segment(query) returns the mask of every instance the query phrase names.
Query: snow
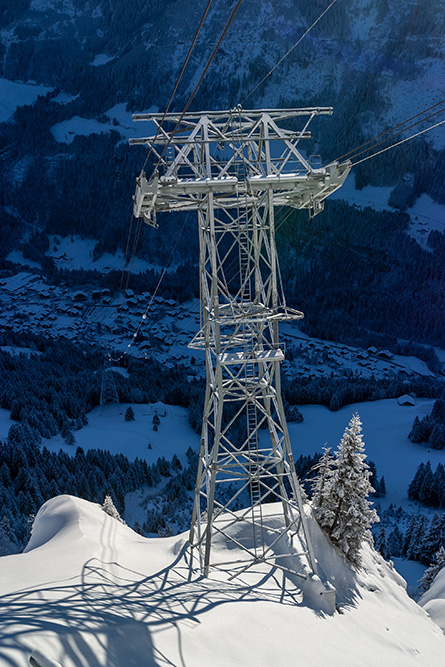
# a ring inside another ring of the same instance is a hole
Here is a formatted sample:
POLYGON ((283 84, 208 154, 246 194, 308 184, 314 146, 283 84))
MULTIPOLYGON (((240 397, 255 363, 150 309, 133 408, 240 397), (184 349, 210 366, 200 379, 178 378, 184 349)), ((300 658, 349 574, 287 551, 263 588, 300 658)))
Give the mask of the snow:
POLYGON ((429 590, 420 598, 419 603, 427 612, 434 622, 441 627, 445 634, 445 569, 443 568, 436 576, 429 590))
MULTIPOLYGON (((295 459, 301 454, 321 453, 324 444, 336 449, 346 426, 354 412, 358 412, 362 421, 365 449, 368 458, 376 463, 378 477, 384 476, 387 489, 387 496, 378 500, 383 509, 392 503, 412 512, 416 505, 407 498, 407 489, 420 463, 430 459, 433 471, 439 462, 444 462, 444 451, 430 449, 426 450, 424 446, 412 443, 407 437, 415 417, 421 418, 430 413, 434 402, 432 399, 417 398, 415 406, 399 406, 396 398, 345 406, 336 412, 331 412, 327 407, 316 405, 298 406, 305 420, 300 424, 289 423, 289 431, 295 459)), ((262 433, 261 437, 267 436, 262 433)))
MULTIPOLYGON (((410 219, 409 234, 425 249, 431 250, 427 244, 429 232, 433 230, 445 232, 445 206, 435 202, 427 193, 422 193, 416 200, 412 207, 407 209, 410 219)), ((388 187, 366 186, 358 191, 355 186, 355 174, 350 173, 342 187, 331 195, 330 199, 343 200, 362 209, 368 206, 378 211, 396 211, 388 203, 393 186, 388 187)))
POLYGON ((6 440, 8 433, 9 429, 14 423, 14 421, 10 419, 10 410, 5 410, 7 409, 0 408, 0 441, 6 440))
POLYGON ((431 230, 436 230, 443 233, 445 230, 445 206, 437 203, 428 195, 424 193, 415 201, 413 206, 407 210, 411 219, 409 233, 424 249, 430 249, 427 243, 428 236, 431 230))
POLYGON ((20 83, 0 78, 0 122, 4 122, 9 120, 19 106, 30 105, 34 103, 39 95, 45 95, 53 89, 50 87, 28 83, 20 83))
POLYGON ((95 119, 88 119, 77 116, 71 118, 63 121, 52 126, 51 131, 56 141, 69 144, 74 140, 75 136, 79 135, 86 136, 90 134, 108 132, 113 130, 118 132, 122 137, 127 138, 146 136, 153 133, 154 126, 151 122, 142 124, 133 122, 131 113, 127 111, 127 102, 117 104, 103 113, 111 122, 102 122, 95 119))
MULTIPOLYGON (((411 667, 430 667, 443 664, 445 637, 424 611, 406 595, 403 579, 366 544, 363 550, 363 568, 354 571, 329 544, 309 516, 309 525, 321 569, 336 587, 340 612, 330 615, 320 610, 319 600, 310 596, 311 582, 306 582, 302 590, 288 578, 261 565, 230 582, 224 572, 213 572, 209 579, 201 579, 184 536, 151 539, 143 538, 104 513, 99 506, 67 495, 49 500, 38 512, 26 553, 1 558, 0 663, 24 667, 33 649, 66 667, 143 667, 166 664, 198 667, 296 665, 318 666, 411 667)), ((266 521, 271 521, 277 506, 268 506, 266 521)), ((216 552, 228 549, 221 541, 214 546, 216 552)))
POLYGON ((102 54, 97 54, 91 64, 92 66, 96 67, 101 66, 115 59, 115 58, 116 57, 107 55, 108 54, 100 53, 102 54))
POLYGON ((3 289, 9 292, 17 294, 20 291, 24 289, 28 289, 32 284, 34 288, 38 285, 37 284, 42 282, 42 278, 38 275, 26 272, 21 272, 9 277, 0 279, 0 283, 3 289))
MULTIPOLYGON (((88 413, 88 425, 75 433, 76 445, 81 447, 86 451, 90 449, 105 449, 113 454, 122 453, 132 460, 138 457, 152 463, 162 456, 170 460, 175 453, 185 463, 185 453, 190 446, 197 452, 199 448, 200 437, 188 424, 188 413, 185 408, 159 403, 155 404, 132 404, 136 420, 127 422, 123 419, 128 405, 112 405, 95 408, 88 413), (153 431, 152 419, 155 413, 159 415, 161 422, 157 431, 153 431), (147 447, 151 443, 151 450, 147 447)), ((63 438, 59 435, 43 442, 50 451, 58 452, 61 448, 72 456, 76 449, 64 443, 63 438)))
POLYGON ((62 143, 70 144, 76 136, 87 136, 91 134, 96 134, 105 133, 115 129, 111 123, 102 123, 94 119, 88 119, 77 116, 73 116, 71 119, 63 121, 52 126, 51 131, 56 141, 62 143))
POLYGON ((388 187, 366 186, 360 190, 356 189, 355 182, 355 173, 350 173, 341 188, 333 193, 329 198, 343 200, 356 205, 360 208, 364 208, 368 206, 378 211, 387 210, 395 210, 388 205, 389 197, 393 189, 393 186, 388 187))
POLYGON ((52 101, 63 105, 71 102, 77 99, 78 95, 75 96, 62 91, 61 91, 57 96, 52 99, 52 101))
POLYGON ((13 346, 4 345, 0 346, 0 350, 4 351, 13 356, 19 356, 23 355, 29 358, 30 356, 35 354, 39 355, 42 353, 27 347, 13 346))
POLYGON ((25 258, 21 250, 15 250, 11 251, 7 256, 6 259, 11 262, 19 265, 33 268, 37 268, 41 269, 41 265, 33 260, 25 258))
MULTIPOLYGON (((105 253, 97 260, 93 261, 93 251, 97 241, 93 239, 82 239, 77 235, 66 237, 61 237, 57 235, 49 235, 50 248, 46 253, 47 256, 52 258, 58 268, 77 270, 81 269, 88 270, 96 270, 102 272, 108 272, 112 270, 122 271, 124 264, 124 254, 120 249, 113 255, 109 253, 105 253), (55 239, 57 239, 57 244, 55 247, 55 239)), ((160 268, 139 258, 135 257, 132 266, 132 272, 139 273, 149 269, 156 269, 160 268)), ((11 252, 8 258, 12 256, 11 252)))

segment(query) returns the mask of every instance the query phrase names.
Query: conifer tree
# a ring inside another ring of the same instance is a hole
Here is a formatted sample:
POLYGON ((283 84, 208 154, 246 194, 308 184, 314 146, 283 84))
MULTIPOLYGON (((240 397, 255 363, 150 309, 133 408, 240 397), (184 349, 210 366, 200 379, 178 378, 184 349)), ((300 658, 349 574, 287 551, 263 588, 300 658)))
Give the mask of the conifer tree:
POLYGON ((375 539, 375 549, 381 554, 383 558, 387 559, 389 557, 387 545, 386 534, 385 527, 381 526, 375 539))
POLYGON ((423 595, 431 586, 440 570, 445 567, 445 547, 442 546, 435 554, 434 561, 425 571, 419 582, 419 585, 417 591, 419 596, 423 595))
POLYGON ((103 511, 113 518, 117 520, 122 524, 126 525, 124 520, 120 516, 118 512, 110 495, 106 494, 104 500, 102 507, 103 511))
POLYGON ((394 528, 389 535, 387 539, 387 553, 389 558, 394 557, 400 557, 402 552, 403 542, 403 535, 396 524, 394 528))
POLYGON ((441 546, 445 546, 445 514, 435 513, 433 516, 427 532, 423 536, 421 548, 422 557, 422 561, 428 564, 432 562, 435 553, 439 550, 441 546))
POLYGON ((357 412, 349 422, 335 455, 331 471, 327 472, 322 494, 314 502, 315 515, 321 526, 327 533, 333 542, 340 547, 349 560, 355 564, 360 565, 360 548, 363 540, 371 537, 369 529, 372 523, 379 521, 376 511, 372 508, 367 496, 374 491, 369 481, 369 468, 365 461, 363 438, 361 431, 361 422, 357 412))
POLYGON ((330 486, 333 473, 334 459, 330 452, 331 447, 323 446, 323 454, 319 462, 315 467, 318 472, 313 484, 313 505, 315 510, 315 514, 317 519, 321 525, 328 525, 333 519, 332 509, 328 501, 330 496, 330 486))

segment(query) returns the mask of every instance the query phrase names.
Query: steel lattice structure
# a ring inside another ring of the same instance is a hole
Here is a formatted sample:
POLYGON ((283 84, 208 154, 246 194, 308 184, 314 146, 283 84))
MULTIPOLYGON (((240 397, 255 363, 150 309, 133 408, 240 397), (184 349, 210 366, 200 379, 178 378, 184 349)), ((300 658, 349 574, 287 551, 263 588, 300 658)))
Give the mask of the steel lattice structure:
POLYGON ((281 397, 280 366, 285 354, 279 342, 278 323, 301 319, 304 314, 287 306, 280 286, 275 237, 275 206, 307 208, 312 216, 323 208, 324 199, 342 185, 350 169, 350 162, 315 167, 298 148, 299 142, 311 137, 307 127, 315 116, 333 113, 331 108, 247 111, 240 109, 182 114, 146 114, 132 116, 137 121, 152 121, 157 135, 130 142, 149 145, 158 163, 149 181, 143 171, 137 180, 134 208, 135 215, 156 226, 156 212, 197 210, 200 256, 201 328, 189 346, 205 350, 207 378, 199 463, 189 543, 199 549, 203 574, 207 576, 211 567, 227 569, 235 576, 260 561, 304 577, 309 572, 316 573, 316 562, 307 528, 281 397), (243 557, 234 560, 230 550, 218 550, 219 558, 212 558, 212 544, 221 536, 241 549, 243 557), (282 509, 281 522, 264 521, 264 503, 278 500, 282 509), (289 546, 297 534, 299 552, 289 546))

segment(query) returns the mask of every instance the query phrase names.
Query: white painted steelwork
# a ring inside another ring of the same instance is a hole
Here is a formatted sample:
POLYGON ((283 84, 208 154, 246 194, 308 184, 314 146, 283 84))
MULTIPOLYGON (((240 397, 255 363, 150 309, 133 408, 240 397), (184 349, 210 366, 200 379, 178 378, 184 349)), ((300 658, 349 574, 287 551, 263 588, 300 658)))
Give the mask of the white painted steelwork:
POLYGON ((325 198, 342 185, 350 169, 350 162, 315 168, 299 149, 299 142, 311 137, 307 127, 315 116, 333 113, 331 108, 318 107, 305 109, 212 111, 195 113, 143 114, 132 117, 137 121, 151 121, 156 131, 154 136, 129 142, 149 145, 157 165, 149 180, 143 171, 138 178, 134 202, 134 215, 156 226, 156 212, 197 210, 200 250, 201 327, 189 346, 205 350, 207 378, 201 442, 190 541, 199 551, 203 574, 207 577, 212 568, 223 568, 235 576, 258 563, 267 563, 302 578, 317 572, 316 561, 306 525, 300 486, 297 479, 281 395, 280 364, 285 354, 279 342, 278 322, 302 319, 303 313, 288 307, 278 285, 278 265, 275 241, 275 206, 288 206, 308 210, 311 216, 322 210, 325 198), (234 560, 230 550, 218 550, 219 558, 212 559, 212 542, 220 536, 239 547, 245 556, 234 560), (263 521, 263 503, 277 500, 282 506, 282 520, 274 524, 263 521), (299 121, 302 129, 293 129, 299 121))

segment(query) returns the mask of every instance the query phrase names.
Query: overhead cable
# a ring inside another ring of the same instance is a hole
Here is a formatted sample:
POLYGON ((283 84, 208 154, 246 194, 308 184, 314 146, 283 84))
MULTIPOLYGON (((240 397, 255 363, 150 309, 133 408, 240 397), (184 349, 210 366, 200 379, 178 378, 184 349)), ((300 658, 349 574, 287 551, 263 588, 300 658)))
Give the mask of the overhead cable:
MULTIPOLYGON (((155 135, 156 139, 167 114, 169 110, 193 50, 204 22, 210 9, 213 0, 209 0, 205 9, 182 67, 177 79, 172 93, 170 97, 160 122, 155 135)), ((134 216, 132 214, 129 227, 124 258, 124 262, 120 284, 120 296, 122 291, 130 242, 134 216)), ((129 280, 131 275, 135 252, 136 252, 141 228, 141 223, 139 222, 133 246, 133 251, 130 262, 130 266, 127 277, 125 290, 128 288, 129 280)), ((154 142, 147 153, 142 170, 142 172, 145 168, 153 148, 154 142)))
POLYGON ((155 167, 155 171, 158 168, 173 138, 185 115, 194 97, 218 50, 243 0, 238 0, 237 4, 235 5, 215 47, 214 48, 210 57, 195 87, 190 95, 188 100, 172 132, 171 132, 169 141, 165 145, 162 153, 155 167))
POLYGON ((352 164, 352 167, 356 166, 372 158, 408 141, 429 131, 445 123, 445 120, 443 120, 438 123, 422 130, 413 135, 391 145, 383 149, 352 164))
POLYGON ((244 106, 244 103, 264 82, 275 70, 290 54, 301 42, 312 29, 321 19, 336 2, 338 0, 333 0, 329 5, 319 16, 305 32, 291 48, 287 52, 276 64, 261 80, 243 99, 240 104, 244 106))
MULTIPOLYGON (((189 50, 173 90, 157 129, 155 136, 156 139, 167 114, 171 105, 186 67, 190 58, 200 32, 213 0, 208 0, 208 2, 201 20, 189 49, 189 50)), ((155 142, 154 140, 147 154, 143 167, 144 171, 155 142)))
MULTIPOLYGON (((431 106, 425 110, 389 129, 373 138, 354 148, 332 161, 333 162, 337 162, 342 159, 354 153, 362 148, 371 144, 378 139, 387 135, 411 121, 415 119, 440 105, 444 104, 445 100, 441 100, 441 101, 431 106)), ((445 109, 443 109, 433 114, 434 115, 445 109)), ((426 120, 432 116, 430 116, 422 120, 426 120)), ((402 129, 399 133, 405 130, 402 129)), ((357 158, 357 155, 353 156, 357 158)))

